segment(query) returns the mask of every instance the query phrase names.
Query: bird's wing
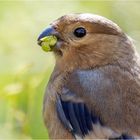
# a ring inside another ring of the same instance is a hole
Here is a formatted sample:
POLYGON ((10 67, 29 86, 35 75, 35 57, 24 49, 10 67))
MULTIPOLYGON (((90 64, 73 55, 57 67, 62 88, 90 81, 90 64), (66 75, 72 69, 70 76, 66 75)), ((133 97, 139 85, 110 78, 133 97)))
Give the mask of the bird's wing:
MULTIPOLYGON (((99 115, 98 115, 94 112, 94 108, 91 108, 90 101, 92 105, 92 103, 90 100, 94 100, 94 96, 90 94, 94 94, 94 92, 99 92, 97 93, 101 94, 101 89, 102 89, 106 90, 107 86, 113 86, 107 78, 105 82, 104 80, 105 76, 102 74, 97 70, 98 71, 76 71, 78 72, 72 74, 72 76, 69 81, 63 89, 61 95, 58 96, 57 101, 57 113, 59 118, 65 127, 76 137, 80 138, 89 137, 87 136, 93 133, 93 134, 95 138, 122 138, 133 138, 124 134, 119 134, 103 124, 102 120, 99 115), (87 102, 89 100, 89 105, 87 102), (104 86, 105 88, 102 87, 104 86)), ((102 100, 99 95, 100 100, 102 100)))
POLYGON ((84 102, 76 97, 72 92, 68 90, 67 93, 65 93, 64 97, 63 95, 58 97, 57 102, 57 112, 60 119, 64 125, 74 136, 78 136, 83 137, 89 133, 89 132, 93 130, 93 128, 92 124, 97 124, 101 125, 101 121, 100 121, 99 117, 95 116, 87 107, 84 102))

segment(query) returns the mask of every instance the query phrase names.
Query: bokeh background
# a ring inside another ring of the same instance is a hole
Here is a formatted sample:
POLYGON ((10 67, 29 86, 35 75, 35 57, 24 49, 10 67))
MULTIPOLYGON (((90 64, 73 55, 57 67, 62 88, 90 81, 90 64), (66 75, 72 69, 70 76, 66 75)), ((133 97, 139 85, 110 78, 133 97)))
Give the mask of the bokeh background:
POLYGON ((4 0, 0 0, 0 139, 4 140, 5 139, 47 139, 48 137, 47 131, 44 126, 42 118, 42 103, 45 87, 47 83, 54 65, 54 58, 52 53, 47 53, 43 52, 37 44, 37 38, 41 31, 51 22, 61 16, 68 13, 73 13, 88 12, 98 14, 106 17, 112 20, 118 24, 127 34, 133 38, 139 52, 140 52, 140 1, 120 0, 105 1, 97 0, 44 0, 24 0, 20 1, 4 0))

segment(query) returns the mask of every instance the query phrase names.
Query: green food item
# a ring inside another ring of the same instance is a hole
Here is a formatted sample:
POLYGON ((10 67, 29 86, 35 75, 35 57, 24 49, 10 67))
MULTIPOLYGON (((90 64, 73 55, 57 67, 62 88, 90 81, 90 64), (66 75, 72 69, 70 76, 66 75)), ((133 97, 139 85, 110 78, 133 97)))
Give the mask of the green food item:
POLYGON ((52 35, 53 36, 47 36, 39 40, 41 40, 42 41, 41 46, 44 51, 49 52, 47 51, 52 51, 52 50, 57 42, 57 38, 56 37, 52 35))

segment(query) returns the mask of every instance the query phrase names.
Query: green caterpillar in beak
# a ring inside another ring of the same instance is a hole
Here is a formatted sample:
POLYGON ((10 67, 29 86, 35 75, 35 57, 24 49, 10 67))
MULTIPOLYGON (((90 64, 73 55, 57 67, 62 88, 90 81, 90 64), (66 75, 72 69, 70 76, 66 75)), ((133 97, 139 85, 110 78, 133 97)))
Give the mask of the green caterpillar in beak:
POLYGON ((57 38, 53 35, 49 36, 47 36, 42 38, 41 40, 40 38, 41 42, 41 47, 45 52, 52 51, 52 50, 57 42, 57 38))

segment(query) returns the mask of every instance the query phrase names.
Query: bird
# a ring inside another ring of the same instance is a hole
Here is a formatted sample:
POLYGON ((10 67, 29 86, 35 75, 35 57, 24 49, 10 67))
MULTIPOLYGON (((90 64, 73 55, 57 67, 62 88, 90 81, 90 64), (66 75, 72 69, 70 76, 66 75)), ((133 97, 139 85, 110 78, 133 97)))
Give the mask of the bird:
POLYGON ((43 106, 43 114, 44 122, 48 130, 49 137, 52 139, 122 139, 131 139, 140 138, 140 57, 131 38, 114 22, 104 17, 89 13, 80 13, 76 14, 68 14, 61 17, 51 23, 39 36, 37 40, 38 44, 42 47, 45 46, 50 48, 45 51, 52 51, 55 57, 55 65, 47 86, 44 97, 43 106))

